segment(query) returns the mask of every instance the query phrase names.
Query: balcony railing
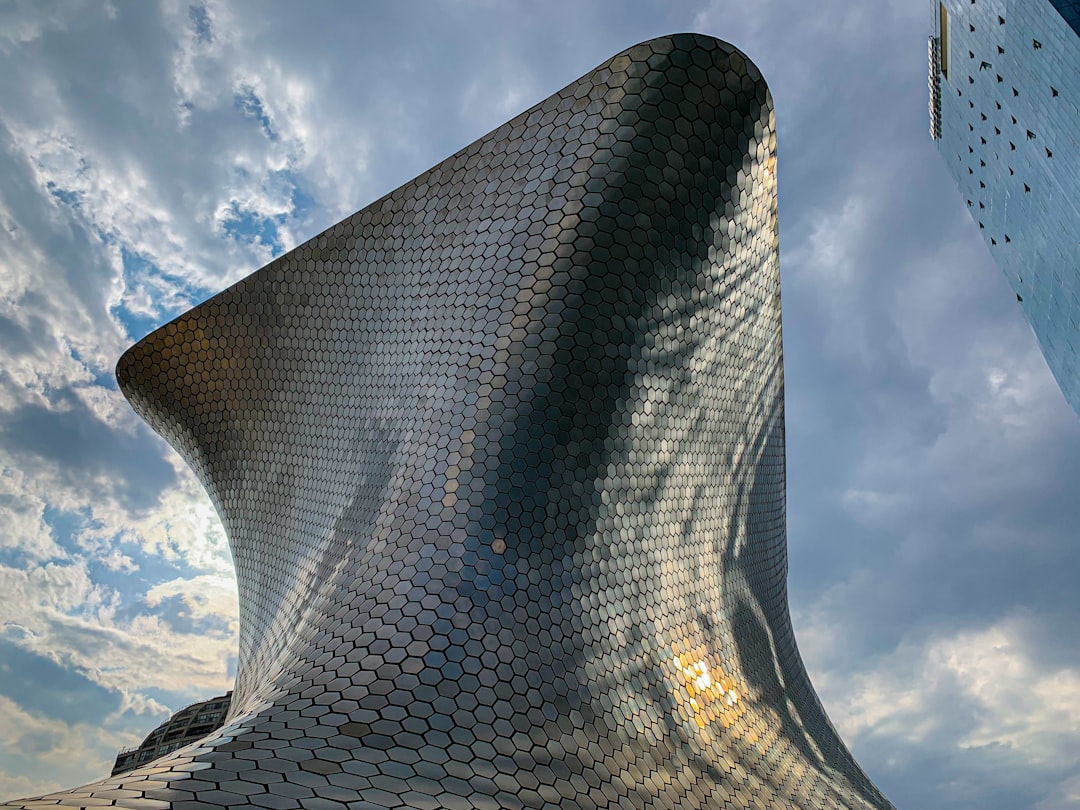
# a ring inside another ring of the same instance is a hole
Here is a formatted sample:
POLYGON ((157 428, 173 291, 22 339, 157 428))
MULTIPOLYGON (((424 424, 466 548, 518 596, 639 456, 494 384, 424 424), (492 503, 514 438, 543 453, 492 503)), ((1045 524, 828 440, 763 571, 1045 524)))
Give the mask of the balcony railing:
POLYGON ((928 73, 929 101, 930 131, 931 136, 935 141, 941 139, 941 62, 940 39, 933 36, 929 38, 928 49, 929 68, 928 73))

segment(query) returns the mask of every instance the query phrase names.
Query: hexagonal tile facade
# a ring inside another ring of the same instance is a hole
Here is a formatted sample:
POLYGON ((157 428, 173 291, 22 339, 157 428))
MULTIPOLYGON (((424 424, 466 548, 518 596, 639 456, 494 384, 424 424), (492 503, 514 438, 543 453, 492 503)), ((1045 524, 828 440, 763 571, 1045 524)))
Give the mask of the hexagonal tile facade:
POLYGON ((117 377, 136 410, 183 453, 212 496, 233 545, 241 603, 240 667, 229 721, 210 736, 130 773, 8 807, 115 805, 130 808, 453 808, 891 808, 851 758, 815 697, 795 645, 786 604, 785 457, 773 108, 765 81, 739 50, 709 37, 681 34, 638 44, 423 174, 145 338, 121 358, 117 377))

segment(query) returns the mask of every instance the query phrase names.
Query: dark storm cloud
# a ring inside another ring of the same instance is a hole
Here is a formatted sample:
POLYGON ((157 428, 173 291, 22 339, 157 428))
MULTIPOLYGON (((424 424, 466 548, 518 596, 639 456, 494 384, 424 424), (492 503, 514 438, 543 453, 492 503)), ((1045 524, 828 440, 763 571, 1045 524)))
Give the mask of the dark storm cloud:
POLYGON ((0 413, 0 439, 9 453, 26 469, 52 466, 64 486, 88 494, 97 493, 99 498, 115 499, 132 511, 146 510, 156 505, 162 492, 176 481, 174 468, 158 455, 147 454, 148 436, 143 427, 134 436, 119 432, 105 424, 77 398, 61 394, 53 408, 35 405, 25 405, 9 413, 0 413))
POLYGON ((120 695, 112 692, 50 659, 24 650, 16 645, 0 637, 0 694, 16 700, 28 711, 73 723, 78 722, 103 723, 109 715, 120 708, 120 695))

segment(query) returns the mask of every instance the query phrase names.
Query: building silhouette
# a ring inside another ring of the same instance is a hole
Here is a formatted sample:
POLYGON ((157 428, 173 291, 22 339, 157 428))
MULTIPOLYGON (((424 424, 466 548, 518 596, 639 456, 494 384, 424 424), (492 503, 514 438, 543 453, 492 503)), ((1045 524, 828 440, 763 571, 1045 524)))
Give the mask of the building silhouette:
POLYGON ((139 746, 119 751, 110 775, 124 773, 199 740, 223 725, 231 702, 232 691, 222 695, 192 704, 178 711, 151 732, 139 746))
POLYGON ((813 690, 794 642, 786 595, 785 452, 774 117, 770 92, 756 67, 738 49, 710 37, 678 34, 634 46, 411 181, 148 336, 122 356, 117 379, 135 409, 182 453, 211 494, 230 539, 238 575, 241 629, 238 674, 228 722, 202 740, 131 772, 48 798, 66 806, 329 808, 890 808, 842 743, 813 690))
POLYGON ((1080 0, 934 0, 935 35, 930 39, 931 134, 994 260, 1003 271, 1067 401, 1080 414, 1080 168, 1080 0))

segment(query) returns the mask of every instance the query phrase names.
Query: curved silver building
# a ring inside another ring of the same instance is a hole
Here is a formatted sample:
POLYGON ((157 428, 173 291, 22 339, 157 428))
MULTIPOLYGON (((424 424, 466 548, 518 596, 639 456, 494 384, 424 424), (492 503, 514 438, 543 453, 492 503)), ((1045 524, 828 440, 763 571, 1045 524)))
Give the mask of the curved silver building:
POLYGON ((766 83, 743 53, 710 37, 682 34, 636 45, 413 180, 145 338, 121 358, 117 377, 133 405, 194 467, 213 499, 232 543, 240 589, 240 666, 228 722, 208 737, 128 774, 17 806, 114 804, 121 807, 406 808, 889 808, 839 740, 809 683, 792 635, 786 600, 784 419, 773 109, 766 83))

